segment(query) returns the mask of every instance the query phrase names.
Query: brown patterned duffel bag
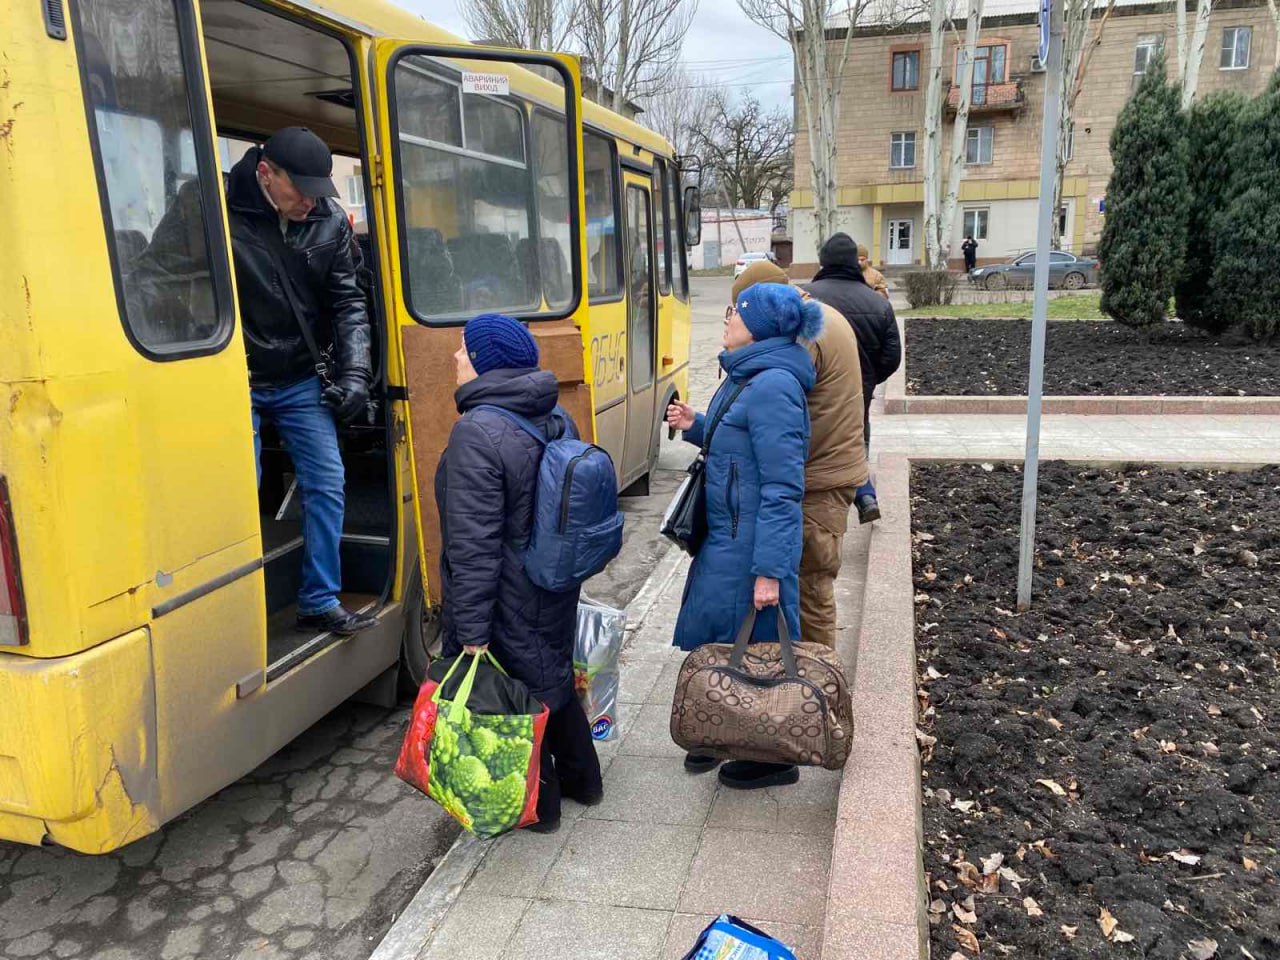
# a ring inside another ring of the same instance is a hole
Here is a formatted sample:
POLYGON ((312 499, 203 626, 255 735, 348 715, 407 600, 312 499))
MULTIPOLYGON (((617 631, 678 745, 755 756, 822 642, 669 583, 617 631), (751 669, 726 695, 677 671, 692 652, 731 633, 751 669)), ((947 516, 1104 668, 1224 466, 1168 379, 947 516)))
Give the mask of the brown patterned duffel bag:
POLYGON ((740 628, 735 644, 707 644, 689 653, 681 667, 674 697, 670 728, 673 741, 691 753, 727 759, 819 766, 835 770, 844 767, 852 746, 853 726, 851 696, 843 665, 833 649, 817 643, 791 642, 784 617, 778 612, 779 643, 749 643, 756 617, 754 609, 740 628))

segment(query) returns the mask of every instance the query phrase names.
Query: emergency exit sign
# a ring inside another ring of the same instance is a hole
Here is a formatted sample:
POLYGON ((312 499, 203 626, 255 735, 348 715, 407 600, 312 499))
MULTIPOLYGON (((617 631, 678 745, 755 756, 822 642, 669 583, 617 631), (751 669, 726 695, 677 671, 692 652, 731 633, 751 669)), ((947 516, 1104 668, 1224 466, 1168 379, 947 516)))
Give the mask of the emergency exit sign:
POLYGON ((471 72, 463 72, 463 93, 505 96, 509 94, 509 78, 504 74, 498 74, 471 72))

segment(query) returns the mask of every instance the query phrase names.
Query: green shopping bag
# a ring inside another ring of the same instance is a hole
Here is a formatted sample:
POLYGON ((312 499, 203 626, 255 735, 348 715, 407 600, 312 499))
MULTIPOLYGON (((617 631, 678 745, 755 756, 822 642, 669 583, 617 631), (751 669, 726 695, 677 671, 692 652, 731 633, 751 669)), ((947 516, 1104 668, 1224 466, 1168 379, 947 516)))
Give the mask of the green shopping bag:
POLYGON ((413 716, 395 768, 396 775, 428 795, 478 838, 487 839, 536 822, 541 748, 549 712, 519 681, 509 676, 487 650, 476 657, 465 655, 433 663, 415 701, 413 716))

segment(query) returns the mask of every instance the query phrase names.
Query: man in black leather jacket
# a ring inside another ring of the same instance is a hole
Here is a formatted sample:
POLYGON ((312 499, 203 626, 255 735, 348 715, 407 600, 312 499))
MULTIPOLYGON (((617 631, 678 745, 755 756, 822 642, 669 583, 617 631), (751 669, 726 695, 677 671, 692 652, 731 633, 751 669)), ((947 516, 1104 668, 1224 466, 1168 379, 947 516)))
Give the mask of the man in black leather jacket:
POLYGON ((351 227, 344 211, 331 198, 339 195, 331 180, 332 155, 322 140, 306 128, 282 128, 261 147, 252 148, 229 172, 227 196, 239 307, 249 370, 256 454, 260 454, 259 427, 263 419, 275 424, 294 463, 302 498, 304 547, 302 581, 298 597, 297 626, 351 635, 376 621, 343 608, 338 597, 341 581, 339 553, 345 503, 344 476, 335 420, 349 423, 365 413, 371 382, 371 334, 365 295, 358 284, 351 227), (323 358, 318 362, 303 330, 304 323, 323 358))

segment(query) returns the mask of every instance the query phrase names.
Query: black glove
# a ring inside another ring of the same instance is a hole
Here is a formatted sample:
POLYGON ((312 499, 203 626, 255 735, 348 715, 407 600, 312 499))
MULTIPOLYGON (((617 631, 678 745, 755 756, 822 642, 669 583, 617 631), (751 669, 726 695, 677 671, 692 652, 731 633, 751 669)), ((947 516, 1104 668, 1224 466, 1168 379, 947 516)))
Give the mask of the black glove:
POLYGON ((323 401, 334 410, 335 417, 343 424, 349 424, 365 414, 369 397, 369 388, 364 378, 357 375, 341 376, 335 384, 324 391, 323 401))

